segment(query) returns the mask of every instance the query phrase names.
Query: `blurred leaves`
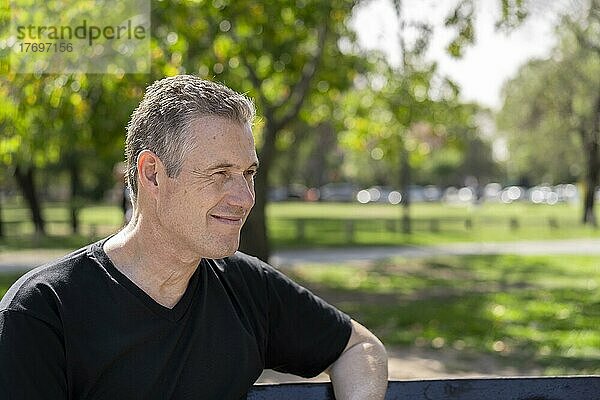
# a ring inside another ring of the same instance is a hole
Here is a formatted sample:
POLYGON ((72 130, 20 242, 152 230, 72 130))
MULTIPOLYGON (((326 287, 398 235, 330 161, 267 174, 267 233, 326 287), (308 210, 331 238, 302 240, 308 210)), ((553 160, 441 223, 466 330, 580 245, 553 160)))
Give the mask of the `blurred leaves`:
MULTIPOLYGON (((582 45, 582 39, 578 37, 586 32, 581 28, 589 24, 581 20, 576 27, 573 20, 563 22, 559 29, 560 41, 551 58, 544 60, 533 60, 522 67, 515 78, 506 84, 504 91, 505 102, 498 116, 498 123, 507 135, 511 156, 511 162, 514 174, 526 175, 533 181, 554 183, 569 181, 582 177, 586 168, 587 150, 586 140, 581 137, 582 132, 592 140, 594 135, 592 121, 598 117, 593 107, 600 91, 600 52, 596 52, 582 45)), ((590 39, 596 38, 592 32, 588 32, 590 39)))

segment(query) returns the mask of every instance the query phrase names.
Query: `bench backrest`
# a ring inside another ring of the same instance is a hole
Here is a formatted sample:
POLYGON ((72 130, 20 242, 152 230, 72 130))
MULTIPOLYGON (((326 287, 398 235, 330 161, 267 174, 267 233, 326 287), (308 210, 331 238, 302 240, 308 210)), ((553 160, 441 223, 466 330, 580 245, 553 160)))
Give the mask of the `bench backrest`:
MULTIPOLYGON (((533 377, 458 379, 410 381, 389 381, 386 400, 600 400, 600 376, 573 376, 571 377, 533 377)), ((255 385, 248 395, 247 400, 272 400, 276 399, 295 400, 335 400, 331 383, 295 383, 290 384, 255 385)))

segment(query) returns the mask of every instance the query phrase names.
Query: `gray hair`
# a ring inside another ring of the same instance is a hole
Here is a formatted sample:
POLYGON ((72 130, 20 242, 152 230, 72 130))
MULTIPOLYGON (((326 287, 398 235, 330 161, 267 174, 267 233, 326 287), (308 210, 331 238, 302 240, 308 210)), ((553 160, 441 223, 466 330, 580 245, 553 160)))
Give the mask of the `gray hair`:
POLYGON ((172 178, 179 175, 187 150, 192 146, 189 126, 195 119, 205 116, 220 116, 242 124, 252 123, 255 115, 255 108, 251 99, 223 85, 190 75, 178 75, 156 81, 146 89, 145 95, 139 105, 133 112, 127 127, 125 153, 127 165, 126 177, 131 193, 132 203, 136 202, 138 189, 137 184, 137 159, 142 150, 150 150, 158 156, 165 166, 167 175, 172 178))

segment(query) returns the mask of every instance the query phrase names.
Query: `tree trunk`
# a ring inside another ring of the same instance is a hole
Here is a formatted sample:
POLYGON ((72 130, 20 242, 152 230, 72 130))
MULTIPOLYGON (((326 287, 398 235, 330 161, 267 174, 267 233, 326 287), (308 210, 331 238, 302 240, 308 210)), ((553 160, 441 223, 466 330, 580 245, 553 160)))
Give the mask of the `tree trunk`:
POLYGON ((70 223, 71 229, 73 234, 78 234, 80 225, 79 222, 79 213, 81 204, 80 199, 80 175, 78 166, 75 162, 71 162, 69 166, 70 182, 70 223))
POLYGON ((4 237, 4 225, 2 211, 2 196, 0 193, 0 238, 4 237))
MULTIPOLYGON (((597 227, 597 223, 594 208, 596 188, 598 184, 600 162, 599 157, 600 120, 600 93, 595 102, 594 113, 588 140, 583 140, 584 145, 587 158, 585 188, 583 222, 585 224, 597 227)), ((580 129, 582 138, 586 137, 583 125, 580 129)))
POLYGON ((584 200, 584 210, 582 222, 585 225, 590 225, 596 227, 597 225, 594 209, 594 200, 595 193, 594 186, 591 186, 590 178, 588 177, 586 180, 586 184, 584 200))
POLYGON ((401 161, 400 182, 400 186, 402 197, 402 229, 403 233, 408 234, 412 233, 412 230, 410 214, 410 207, 411 201, 410 194, 411 172, 409 160, 409 153, 402 142, 400 152, 401 161))
POLYGON ((282 162, 283 177, 285 178, 284 184, 288 187, 299 178, 303 178, 303 176, 298 176, 298 160, 300 153, 298 150, 306 139, 309 131, 305 125, 299 125, 301 126, 293 131, 293 140, 290 146, 284 155, 278 159, 282 162))
POLYGON ((320 187, 329 181, 328 173, 331 171, 330 165, 331 161, 331 154, 334 153, 336 142, 335 130, 330 122, 324 122, 319 125, 316 130, 317 134, 307 168, 309 185, 315 187, 320 187))
POLYGON ((41 213, 41 209, 34 182, 34 172, 33 167, 29 166, 25 168, 17 165, 15 169, 15 175, 17 182, 30 209, 32 221, 34 225, 36 234, 46 235, 45 222, 41 213))
POLYGON ((255 204, 252 211, 242 229, 240 241, 240 250, 257 257, 263 261, 268 262, 270 251, 266 226, 266 211, 268 184, 268 174, 275 155, 275 141, 276 129, 268 118, 265 128, 265 137, 263 145, 259 155, 260 166, 260 170, 255 179, 255 204))
POLYGON ((242 229, 240 244, 240 250, 257 257, 263 261, 268 262, 268 258, 270 254, 270 250, 266 226, 266 198, 267 188, 265 176, 261 173, 256 178, 255 187, 256 195, 254 207, 242 229))
POLYGON ((585 180, 585 187, 582 222, 585 225, 597 226, 594 209, 595 195, 595 191, 598 180, 598 171, 596 167, 597 164, 598 144, 591 141, 586 145, 587 160, 585 180))

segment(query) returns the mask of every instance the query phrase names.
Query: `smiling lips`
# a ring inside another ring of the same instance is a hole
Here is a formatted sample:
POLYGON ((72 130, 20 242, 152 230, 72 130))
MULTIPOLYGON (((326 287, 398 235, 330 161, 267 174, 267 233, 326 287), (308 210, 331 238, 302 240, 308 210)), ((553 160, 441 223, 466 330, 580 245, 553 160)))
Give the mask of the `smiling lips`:
POLYGON ((212 215, 210 216, 222 223, 230 225, 241 225, 243 221, 243 216, 220 215, 212 215))

